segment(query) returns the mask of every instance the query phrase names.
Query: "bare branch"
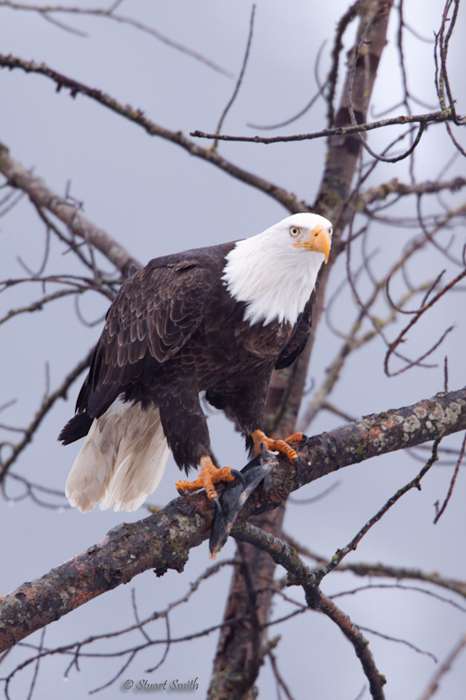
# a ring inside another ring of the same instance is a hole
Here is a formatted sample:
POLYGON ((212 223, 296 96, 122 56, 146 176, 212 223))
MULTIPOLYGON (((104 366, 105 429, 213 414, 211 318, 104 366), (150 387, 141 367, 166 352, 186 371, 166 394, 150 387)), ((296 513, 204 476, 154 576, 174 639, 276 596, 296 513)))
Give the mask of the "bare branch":
POLYGON ((384 634, 375 630, 373 630, 364 626, 358 625, 359 629, 389 641, 391 641, 402 644, 407 646, 415 651, 420 654, 429 656, 433 661, 437 663, 438 661, 434 654, 428 651, 421 649, 409 641, 384 634))
POLYGON ((277 685, 282 688, 286 696, 287 700, 294 700, 288 687, 280 673, 278 667, 277 661, 275 656, 272 651, 268 651, 268 655, 270 659, 274 675, 276 679, 277 685))
POLYGON ((400 182, 395 178, 388 182, 369 189, 364 192, 357 197, 357 207, 358 211, 362 210, 367 206, 377 201, 382 201, 392 194, 407 196, 413 194, 419 195, 437 193, 446 190, 456 192, 466 186, 466 178, 461 177, 457 177, 452 180, 443 182, 440 181, 408 184, 400 182))
POLYGON ((446 508, 453 492, 454 487, 461 463, 463 459, 465 451, 466 445, 466 433, 465 435, 460 452, 456 466, 451 480, 449 489, 446 497, 442 505, 433 522, 436 524, 446 508))
MULTIPOLYGON (((251 128, 265 130, 270 130, 283 127, 297 120, 309 111, 323 93, 326 84, 320 85, 318 91, 299 112, 286 120, 276 124, 270 125, 260 125, 251 123, 247 123, 247 127, 251 128)), ((316 82, 318 82, 317 73, 320 59, 325 43, 324 41, 317 54, 315 68, 316 78, 316 82)))
POLYGON ((0 461, 0 483, 2 482, 9 468, 16 460, 19 455, 31 441, 41 422, 59 398, 65 398, 68 390, 72 384, 89 365, 92 352, 90 352, 86 358, 77 364, 77 366, 67 375, 58 389, 51 394, 45 396, 30 425, 24 430, 24 434, 22 440, 14 445, 8 444, 11 449, 11 455, 4 461, 0 461))
POLYGON ((317 570, 314 574, 318 582, 331 571, 333 571, 350 552, 355 550, 361 540, 367 533, 403 495, 413 488, 421 489, 420 483, 422 479, 432 466, 438 459, 438 446, 440 439, 436 439, 433 445, 431 458, 426 463, 417 476, 411 481, 403 487, 398 490, 384 505, 361 529, 344 549, 339 549, 328 563, 317 570))
POLYGON ((63 289, 65 290, 60 290, 51 294, 46 295, 37 301, 26 306, 15 309, 12 309, 6 313, 4 317, 0 318, 0 325, 1 325, 9 320, 13 317, 25 313, 30 313, 35 311, 42 310, 45 305, 50 302, 67 296, 83 293, 86 289, 63 289))
POLYGON ((442 288, 432 300, 421 308, 417 312, 397 337, 390 345, 384 360, 384 370, 387 376, 395 376, 405 371, 411 367, 418 364, 436 349, 441 343, 445 337, 454 327, 451 327, 447 329, 436 344, 415 361, 409 363, 404 367, 396 372, 391 372, 388 366, 390 358, 409 330, 427 310, 433 306, 448 290, 453 288, 459 281, 466 277, 466 268, 442 288))
POLYGON ((234 528, 236 538, 249 542, 262 550, 267 551, 276 563, 282 565, 288 572, 288 577, 287 585, 299 585, 303 587, 308 606, 325 614, 336 624, 353 645, 356 654, 360 660, 365 674, 369 681, 371 693, 374 700, 384 700, 383 686, 386 682, 385 678, 378 672, 372 654, 369 649, 367 641, 345 613, 338 608, 330 599, 322 593, 318 587, 319 580, 311 570, 304 564, 295 551, 290 548, 284 541, 247 524, 234 528))
POLYGON ((60 13, 64 14, 100 17, 115 21, 119 23, 130 25, 143 32, 153 36, 163 43, 197 60, 216 71, 227 77, 232 78, 234 74, 197 52, 171 39, 154 28, 151 27, 130 17, 119 15, 114 12, 116 5, 112 8, 108 9, 68 7, 58 5, 56 6, 49 5, 43 6, 12 2, 9 0, 0 0, 0 7, 7 7, 11 9, 36 12, 45 19, 52 22, 65 29, 81 36, 87 36, 86 34, 68 25, 64 25, 50 16, 54 14, 60 13))
POLYGON ((48 188, 43 180, 24 169, 22 165, 10 157, 8 149, 0 143, 0 169, 10 185, 26 192, 36 206, 45 208, 57 217, 67 226, 71 233, 77 235, 87 241, 99 250, 126 276, 131 266, 142 267, 139 263, 119 244, 105 232, 97 227, 83 216, 76 204, 72 204, 48 188))
MULTIPOLYGON (((365 133, 372 130, 395 125, 403 125, 413 123, 419 123, 423 129, 430 123, 442 123, 454 120, 450 109, 417 115, 402 115, 370 122, 325 129, 319 131, 304 134, 286 135, 270 137, 229 135, 223 134, 211 134, 198 130, 192 131, 190 135, 197 138, 213 139, 225 141, 259 143, 268 145, 270 144, 311 140, 333 136, 348 136, 365 133)), ((461 123, 465 123, 466 117, 460 117, 461 123)), ((0 66, 6 57, 1 57, 0 66)), ((401 161, 401 156, 396 158, 401 161)), ((389 159, 388 162, 396 162, 389 159)), ((403 157, 410 154, 406 153, 403 157)))
MULTIPOLYGON (((155 568, 157 575, 163 575, 170 567, 181 572, 189 554, 189 550, 208 538, 214 510, 203 493, 174 500, 159 512, 137 523, 122 525, 109 532, 103 541, 36 581, 24 584, 0 602, 0 652, 29 634, 106 591, 128 581, 145 570, 155 568)), ((328 473, 377 455, 412 446, 466 429, 466 388, 460 391, 441 394, 408 407, 365 418, 360 423, 343 427, 312 438, 302 451, 298 473, 286 460, 280 460, 279 468, 272 471, 269 491, 258 489, 252 495, 240 513, 238 520, 243 522, 254 514, 275 508, 285 500, 291 491, 328 473)))
POLYGON ((420 697, 419 700, 430 700, 438 690, 441 679, 449 672, 453 663, 466 646, 466 634, 463 634, 453 649, 448 655, 434 675, 431 681, 426 689, 420 697))
MULTIPOLYGON (((248 60, 252 40, 254 23, 254 19, 256 6, 253 4, 251 15, 249 32, 247 44, 242 66, 234 91, 221 116, 217 128, 216 133, 219 134, 225 118, 237 96, 242 83, 248 60)), ((218 141, 216 139, 212 146, 212 150, 216 150, 218 141)))
MULTIPOLYGON (((234 177, 264 192, 280 203, 292 213, 304 211, 310 211, 310 206, 285 190, 268 181, 240 168, 210 149, 205 149, 198 146, 192 141, 186 138, 181 131, 172 131, 156 124, 145 116, 140 109, 136 110, 129 105, 124 106, 113 98, 97 89, 90 88, 49 68, 44 64, 38 64, 33 61, 28 62, 21 59, 0 54, 0 67, 6 67, 10 69, 19 68, 28 73, 35 73, 43 75, 49 78, 57 84, 57 92, 64 88, 69 89, 72 97, 82 94, 98 102, 112 111, 142 127, 149 135, 163 138, 179 145, 191 155, 203 159, 234 177)), ((6 153, 0 148, 0 171, 3 171, 1 163, 6 153)))
MULTIPOLYGON (((466 582, 446 578, 440 575, 436 572, 427 573, 419 569, 415 569, 396 567, 381 563, 374 564, 370 563, 357 562, 353 563, 339 564, 334 571, 339 572, 350 572, 357 576, 364 577, 393 578, 398 581, 403 579, 423 581, 444 588, 457 594, 466 599, 466 582)), ((325 557, 312 551, 307 547, 298 542, 288 534, 282 534, 283 539, 302 556, 308 557, 320 565, 324 565, 329 561, 329 557, 325 557)))

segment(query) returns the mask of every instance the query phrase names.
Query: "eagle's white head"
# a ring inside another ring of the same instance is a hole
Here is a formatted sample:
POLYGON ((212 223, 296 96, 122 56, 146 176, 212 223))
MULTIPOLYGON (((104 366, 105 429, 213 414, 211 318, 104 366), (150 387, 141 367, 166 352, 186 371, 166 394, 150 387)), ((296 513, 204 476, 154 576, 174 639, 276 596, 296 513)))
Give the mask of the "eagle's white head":
POLYGON ((299 213, 288 217, 254 237, 239 241, 226 257, 223 278, 229 292, 236 300, 247 303, 244 318, 251 324, 262 322, 264 326, 275 320, 282 322, 287 321, 294 325, 305 306, 315 286, 317 275, 323 262, 327 262, 330 250, 333 228, 331 222, 319 215, 310 213, 299 213))

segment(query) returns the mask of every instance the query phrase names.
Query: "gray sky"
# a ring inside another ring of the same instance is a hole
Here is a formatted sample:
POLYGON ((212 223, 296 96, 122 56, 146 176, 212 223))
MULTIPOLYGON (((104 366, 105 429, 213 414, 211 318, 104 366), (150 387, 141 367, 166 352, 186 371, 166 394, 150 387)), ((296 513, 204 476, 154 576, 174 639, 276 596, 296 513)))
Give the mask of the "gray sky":
MULTIPOLYGON (((2 70, 0 74, 0 140, 10 148, 12 157, 45 179, 49 186, 63 195, 69 182, 71 194, 82 202, 86 216, 121 242, 141 261, 176 251, 256 234, 287 215, 277 203, 169 143, 147 136, 143 130, 80 95, 74 101, 64 89, 59 95, 47 78, 2 70)), ((212 131, 233 90, 234 81, 134 28, 96 18, 66 18, 67 23, 88 33, 86 38, 66 32, 35 15, 0 7, 0 52, 40 62, 142 110, 157 123, 172 129, 212 131)), ((259 0, 250 59, 241 91, 224 125, 224 132, 255 134, 246 123, 272 124, 288 118, 303 107, 315 91, 314 63, 324 40, 320 76, 326 76, 335 24, 349 3, 259 0)), ((28 425, 44 392, 47 361, 52 389, 97 340, 102 324, 88 328, 79 323, 71 302, 65 299, 37 314, 19 317, 2 328, 1 403, 18 399, 1 417, 9 425, 28 425)), ((460 474, 452 502, 437 526, 433 527, 434 502, 446 494, 452 469, 440 466, 431 472, 420 493, 411 491, 363 541, 351 560, 416 567, 464 580, 465 485, 460 474)), ((438 339, 437 327, 457 326, 434 357, 437 369, 417 369, 389 380, 383 374, 384 347, 378 340, 351 358, 331 401, 355 417, 414 402, 443 390, 443 357, 448 353, 450 389, 464 386, 464 303, 459 293, 437 308, 409 340, 412 354, 438 339)), ((44 510, 26 499, 12 506, 0 500, 1 593, 39 576, 101 539, 112 526, 146 517, 145 509, 132 514, 44 510)), ((289 505, 285 530, 325 556, 344 546, 384 502, 417 473, 418 463, 398 452, 328 477, 301 490, 295 499, 310 497, 339 480, 339 486, 327 498, 309 506, 289 505)), ((328 618, 309 612, 270 632, 283 635, 277 652, 282 672, 295 698, 356 698, 365 680, 351 647, 328 618)), ((137 18, 238 75, 249 31, 250 2, 126 1, 118 12, 137 18)), ((443 658, 466 628, 465 613, 420 593, 376 589, 338 600, 354 622, 410 642, 443 658)), ((141 618, 179 598, 209 563, 206 543, 193 552, 182 576, 172 571, 159 580, 151 572, 71 613, 46 631, 45 643, 49 648, 133 623, 130 588, 135 587, 141 618)), ((312 202, 319 184, 324 158, 324 141, 272 146, 223 144, 220 151, 229 159, 312 202)), ((55 438, 72 413, 80 382, 75 383, 66 402, 59 402, 16 467, 16 473, 61 491, 79 445, 62 448, 55 438)), ((173 645, 163 668, 148 677, 144 671, 158 661, 164 647, 138 657, 120 679, 189 680, 198 676, 200 698, 208 686, 217 633, 190 644, 173 645)), ((25 198, 0 224, 0 279, 22 274, 18 256, 32 269, 40 268, 45 233, 25 198)), ((431 659, 400 645, 370 636, 378 667, 389 679, 386 689, 388 699, 417 697, 436 668, 431 659)), ((56 656, 41 665, 34 698, 58 694, 65 700, 77 700, 109 679, 120 663, 88 660, 63 683, 67 660, 56 656)), ((172 636, 183 635, 221 621, 230 579, 228 568, 203 584, 194 601, 172 614, 172 636)), ((401 82, 395 48, 396 16, 393 12, 389 44, 385 50, 373 101, 375 115, 400 101, 401 82)), ((407 35, 406 54, 413 94, 434 105, 432 46, 407 35)), ((418 180, 435 179, 452 154, 444 127, 430 128, 415 157, 418 180)), ((246 462, 242 442, 218 413, 209 422, 215 452, 222 462, 239 468, 246 462)), ((420 4, 406 1, 405 20, 429 38, 439 26, 443 3, 433 0, 420 4)), ((341 341, 322 323, 309 375, 318 387, 341 341)), ((374 268, 398 253, 410 232, 381 225, 374 230, 371 246, 381 249, 374 268)), ((466 676, 464 657, 442 684, 438 699, 463 700, 466 676)), ((464 114, 464 48, 457 39, 452 47, 451 78, 464 114)), ((163 505, 176 496, 177 469, 171 458, 161 485, 148 502, 163 505)), ((307 116, 278 133, 315 131, 325 126, 325 108, 320 102, 307 116)), ((356 313, 347 287, 331 312, 336 327, 345 330, 356 313)), ((1 313, 37 298, 30 285, 0 296, 1 313)), ((422 257, 422 269, 412 269, 414 279, 435 278, 442 264, 431 250, 422 257)), ((330 593, 362 586, 363 581, 342 573, 326 581, 324 591, 330 593)), ((48 266, 49 272, 77 269, 54 241, 48 266)), ((370 184, 408 177, 406 163, 377 170, 370 184)), ((104 315, 106 303, 88 295, 79 307, 89 321, 104 315)), ((267 664, 258 681, 261 697, 275 697, 274 680, 267 664)), ((312 434, 335 427, 343 421, 324 411, 312 426, 312 434)), ((31 671, 12 685, 11 698, 24 697, 31 671)), ((345 273, 342 258, 333 270, 330 291, 335 290, 345 273)), ((380 151, 393 136, 375 133, 369 143, 380 151)), ((126 696, 119 683, 98 695, 103 699, 126 696)), ((457 159, 444 177, 464 174, 464 160, 457 159)), ((285 615, 291 608, 276 600, 273 616, 285 615)), ((463 7, 456 36, 465 36, 465 12, 463 7)), ((221 556, 232 557, 235 547, 229 542, 221 556)), ((459 445, 459 436, 444 441, 447 446, 459 445)), ((152 633, 164 637, 163 623, 152 633)), ((346 50, 351 46, 352 30, 345 39, 346 50)), ((16 663, 28 651, 16 651, 16 663)), ((413 210, 402 204, 401 215, 413 210)))

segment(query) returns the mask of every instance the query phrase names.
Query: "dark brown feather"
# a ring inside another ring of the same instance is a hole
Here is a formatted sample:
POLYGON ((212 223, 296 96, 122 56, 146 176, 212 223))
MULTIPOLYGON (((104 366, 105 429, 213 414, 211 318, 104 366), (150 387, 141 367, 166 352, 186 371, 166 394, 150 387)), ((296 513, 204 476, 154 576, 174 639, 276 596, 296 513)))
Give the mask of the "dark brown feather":
POLYGON ((89 373, 78 396, 77 415, 65 426, 59 438, 67 443, 79 438, 95 418, 99 418, 120 395, 126 401, 141 402, 143 408, 155 404, 159 407, 164 432, 179 468, 199 465, 200 456, 210 454, 210 441, 206 420, 199 403, 199 392, 204 391, 209 402, 224 411, 246 438, 254 430, 261 429, 268 386, 273 369, 288 366, 304 348, 309 332, 311 306, 309 302, 294 328, 288 323, 251 324, 244 320, 245 304, 231 297, 222 279, 225 257, 234 246, 234 242, 156 259, 126 280, 108 312, 104 329, 94 352, 89 373))

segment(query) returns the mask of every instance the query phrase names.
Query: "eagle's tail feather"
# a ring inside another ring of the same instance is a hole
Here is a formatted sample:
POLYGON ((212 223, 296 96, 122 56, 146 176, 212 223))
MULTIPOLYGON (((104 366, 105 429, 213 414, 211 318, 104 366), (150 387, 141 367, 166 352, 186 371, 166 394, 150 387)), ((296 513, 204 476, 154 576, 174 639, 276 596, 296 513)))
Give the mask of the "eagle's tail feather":
POLYGON ((139 403, 133 405, 118 398, 101 417, 93 422, 85 442, 75 461, 66 484, 66 494, 71 505, 76 506, 83 512, 90 510, 100 501, 100 509, 106 509, 113 506, 115 510, 133 511, 140 507, 148 495, 156 489, 164 472, 169 453, 168 445, 163 432, 159 410, 156 405, 144 411, 139 403))
POLYGON ((92 417, 86 412, 77 413, 63 428, 58 438, 65 446, 87 435, 89 431, 93 421, 92 417))

